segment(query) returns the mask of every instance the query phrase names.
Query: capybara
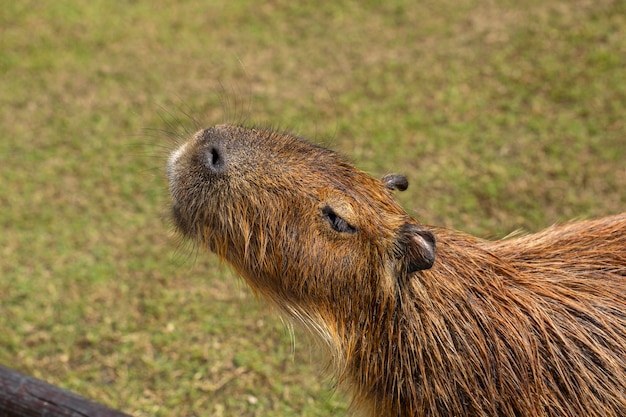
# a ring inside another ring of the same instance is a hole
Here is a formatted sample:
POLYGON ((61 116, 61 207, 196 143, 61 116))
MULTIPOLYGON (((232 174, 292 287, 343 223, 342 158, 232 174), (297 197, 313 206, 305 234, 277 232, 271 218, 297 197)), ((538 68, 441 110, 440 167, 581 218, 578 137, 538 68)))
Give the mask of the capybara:
POLYGON ((626 213, 591 221, 581 221, 552 227, 540 232, 491 242, 445 228, 424 226, 407 214, 392 197, 393 191, 407 188, 407 178, 393 174, 377 180, 354 167, 332 151, 283 132, 220 124, 198 132, 169 156, 167 167, 172 203, 172 218, 178 230, 231 264, 253 289, 293 321, 319 338, 328 348, 336 380, 353 396, 353 411, 371 416, 515 416, 626 417, 626 213))

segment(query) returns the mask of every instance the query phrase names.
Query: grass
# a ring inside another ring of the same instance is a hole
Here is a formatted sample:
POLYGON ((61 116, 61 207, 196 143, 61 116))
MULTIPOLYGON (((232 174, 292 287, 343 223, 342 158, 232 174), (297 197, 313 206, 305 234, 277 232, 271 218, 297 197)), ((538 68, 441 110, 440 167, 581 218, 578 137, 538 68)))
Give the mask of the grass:
POLYGON ((316 365, 320 356, 297 329, 293 338, 285 324, 212 256, 194 251, 174 238, 167 219, 167 189, 163 173, 164 158, 176 144, 158 131, 194 129, 194 120, 207 125, 229 120, 283 127, 334 147, 376 177, 391 171, 407 174, 411 188, 398 196, 407 209, 426 223, 455 227, 482 236, 502 236, 516 229, 532 231, 569 218, 595 217, 624 211, 626 200, 626 3, 618 1, 565 1, 491 2, 474 0, 413 3, 407 1, 322 3, 223 1, 129 2, 67 0, 55 2, 12 2, 0 10, 0 304, 0 362, 138 416, 319 416, 344 414, 348 403, 316 365))

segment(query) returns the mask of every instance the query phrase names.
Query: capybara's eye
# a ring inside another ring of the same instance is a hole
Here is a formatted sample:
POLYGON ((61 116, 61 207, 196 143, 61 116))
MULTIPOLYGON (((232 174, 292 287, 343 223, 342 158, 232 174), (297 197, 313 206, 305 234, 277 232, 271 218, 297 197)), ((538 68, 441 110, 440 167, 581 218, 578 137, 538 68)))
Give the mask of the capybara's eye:
POLYGON ((329 222, 329 223, 334 230, 341 233, 354 233, 358 230, 341 217, 329 206, 325 206, 322 210, 322 214, 324 219, 329 222))

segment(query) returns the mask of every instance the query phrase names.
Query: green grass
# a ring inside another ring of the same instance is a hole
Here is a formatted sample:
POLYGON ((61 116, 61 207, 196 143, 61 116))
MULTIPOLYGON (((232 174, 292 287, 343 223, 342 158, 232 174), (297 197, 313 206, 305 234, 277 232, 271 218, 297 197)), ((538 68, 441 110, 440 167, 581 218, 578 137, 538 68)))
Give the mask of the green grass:
POLYGON ((167 188, 162 171, 166 155, 176 144, 159 130, 181 131, 224 121, 257 123, 285 128, 334 147, 376 177, 392 171, 407 174, 411 188, 398 196, 408 211, 427 223, 457 228, 483 236, 501 236, 517 229, 534 230, 575 217, 595 217, 624 211, 626 202, 626 3, 618 1, 440 2, 308 2, 197 1, 119 2, 69 0, 56 2, 11 2, 0 8, 0 350, 0 362, 138 416, 320 416, 344 414, 347 402, 317 366, 319 353, 297 329, 294 337, 274 313, 211 255, 197 252, 174 237, 167 218, 167 188))

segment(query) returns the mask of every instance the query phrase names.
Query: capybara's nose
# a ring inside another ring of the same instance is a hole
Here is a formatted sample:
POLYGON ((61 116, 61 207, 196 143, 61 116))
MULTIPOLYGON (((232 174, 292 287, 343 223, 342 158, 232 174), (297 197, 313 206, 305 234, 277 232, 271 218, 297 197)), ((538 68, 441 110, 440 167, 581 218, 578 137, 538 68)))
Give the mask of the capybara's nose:
POLYGON ((217 144, 209 144, 203 152, 204 165, 214 174, 220 175, 224 173, 226 169, 226 157, 224 147, 217 144))

